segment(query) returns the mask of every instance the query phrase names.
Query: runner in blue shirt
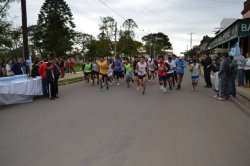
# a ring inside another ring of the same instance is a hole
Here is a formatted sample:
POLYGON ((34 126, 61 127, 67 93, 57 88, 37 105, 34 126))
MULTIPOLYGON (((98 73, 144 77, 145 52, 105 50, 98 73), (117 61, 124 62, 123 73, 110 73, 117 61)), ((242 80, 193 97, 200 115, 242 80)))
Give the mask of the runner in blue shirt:
POLYGON ((116 57, 116 58, 113 64, 114 69, 114 73, 115 79, 117 80, 117 84, 118 86, 120 81, 118 80, 122 78, 122 65, 123 65, 121 60, 120 57, 116 57))
POLYGON ((186 65, 186 61, 182 59, 184 58, 180 56, 176 61, 176 67, 177 81, 177 90, 181 89, 181 85, 184 74, 184 72, 186 65))

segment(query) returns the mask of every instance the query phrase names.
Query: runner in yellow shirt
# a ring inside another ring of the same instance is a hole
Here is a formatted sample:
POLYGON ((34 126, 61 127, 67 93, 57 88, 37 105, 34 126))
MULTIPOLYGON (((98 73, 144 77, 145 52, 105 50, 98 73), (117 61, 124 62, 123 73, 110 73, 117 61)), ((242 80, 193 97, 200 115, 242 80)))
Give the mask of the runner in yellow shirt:
POLYGON ((100 86, 101 90, 103 87, 103 83, 105 82, 107 87, 107 91, 109 89, 108 82, 108 71, 109 65, 107 61, 104 61, 104 57, 102 57, 104 56, 100 57, 100 60, 98 64, 100 77, 99 76, 100 82, 100 86))

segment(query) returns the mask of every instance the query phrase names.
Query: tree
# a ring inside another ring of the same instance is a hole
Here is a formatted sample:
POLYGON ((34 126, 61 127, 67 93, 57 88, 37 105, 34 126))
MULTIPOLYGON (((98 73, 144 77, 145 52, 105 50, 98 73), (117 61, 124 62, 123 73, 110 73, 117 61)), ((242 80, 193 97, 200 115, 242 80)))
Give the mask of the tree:
POLYGON ((92 40, 87 46, 87 50, 88 50, 86 54, 87 57, 93 57, 91 58, 103 56, 108 57, 112 56, 112 52, 111 54, 112 48, 110 43, 111 42, 106 39, 99 39, 101 40, 96 41, 98 40, 92 40))
POLYGON ((200 45, 201 45, 205 43, 210 43, 210 42, 213 38, 208 36, 207 34, 205 37, 204 35, 202 41, 201 39, 200 45))
POLYGON ((96 39, 92 36, 92 35, 80 32, 76 32, 74 36, 75 36, 74 41, 75 50, 78 50, 79 53, 85 53, 89 44, 96 39))
POLYGON ((115 33, 116 25, 116 23, 113 17, 107 16, 109 17, 101 17, 101 21, 100 28, 99 28, 101 32, 102 38, 105 37, 107 40, 112 41, 113 41, 115 33))
POLYGON ((9 8, 9 4, 17 0, 0 0, 0 21, 3 21, 1 20, 5 18, 7 13, 7 9, 9 8))
POLYGON ((134 40, 129 34, 130 34, 129 31, 125 31, 125 33, 122 33, 117 45, 118 53, 121 54, 125 55, 126 56, 130 56, 130 57, 135 55, 138 54, 138 51, 140 47, 142 47, 143 44, 139 42, 134 40))
POLYGON ((45 0, 45 1, 41 8, 40 12, 38 16, 38 24, 39 28, 37 28, 37 31, 35 35, 38 40, 36 41, 40 41, 41 47, 48 51, 49 53, 55 57, 65 55, 68 51, 72 50, 73 41, 74 37, 74 32, 73 28, 75 28, 75 25, 73 21, 73 16, 71 12, 71 10, 68 5, 64 0, 45 0))
POLYGON ((160 55, 164 54, 166 50, 172 49, 172 44, 171 44, 169 39, 168 36, 161 32, 157 32, 159 33, 150 34, 143 37, 142 39, 146 44, 145 43, 145 48, 148 54, 150 54, 150 52, 152 57, 152 53, 152 51, 154 55, 160 55))
POLYGON ((128 33, 128 35, 132 37, 133 39, 135 35, 134 32, 134 28, 138 28, 138 26, 134 20, 132 19, 128 19, 124 21, 126 22, 123 23, 123 27, 124 27, 126 33, 128 33))

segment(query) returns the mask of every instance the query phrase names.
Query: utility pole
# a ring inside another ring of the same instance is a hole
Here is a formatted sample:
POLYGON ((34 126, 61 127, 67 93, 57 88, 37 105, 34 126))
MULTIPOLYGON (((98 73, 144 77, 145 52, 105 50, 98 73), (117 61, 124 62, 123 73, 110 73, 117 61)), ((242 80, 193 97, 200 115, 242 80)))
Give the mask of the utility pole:
POLYGON ((115 58, 117 55, 117 21, 115 24, 115 41, 114 54, 115 58))
POLYGON ((22 25, 23 41, 23 56, 24 60, 28 60, 29 58, 29 54, 28 39, 27 21, 27 17, 26 4, 26 0, 21 0, 21 4, 22 16, 22 25))
POLYGON ((189 33, 191 35, 190 42, 190 51, 192 48, 192 38, 193 34, 194 34, 196 33, 193 32, 189 33))

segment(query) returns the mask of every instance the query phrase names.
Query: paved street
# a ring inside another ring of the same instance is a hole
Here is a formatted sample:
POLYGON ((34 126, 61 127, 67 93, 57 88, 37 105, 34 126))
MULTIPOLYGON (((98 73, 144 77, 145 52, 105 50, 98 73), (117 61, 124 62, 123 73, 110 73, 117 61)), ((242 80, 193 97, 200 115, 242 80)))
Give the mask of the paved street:
POLYGON ((125 85, 118 87, 114 85, 107 91, 91 86, 86 86, 81 82, 60 87, 60 99, 53 101, 38 99, 31 103, 4 107, 0 107, 0 166, 250 166, 250 117, 243 112, 232 102, 219 102, 214 99, 212 90, 201 87, 197 92, 192 92, 189 78, 185 77, 182 91, 175 90, 165 93, 161 93, 158 85, 150 85, 144 96, 136 92, 134 88, 127 89, 125 85))

